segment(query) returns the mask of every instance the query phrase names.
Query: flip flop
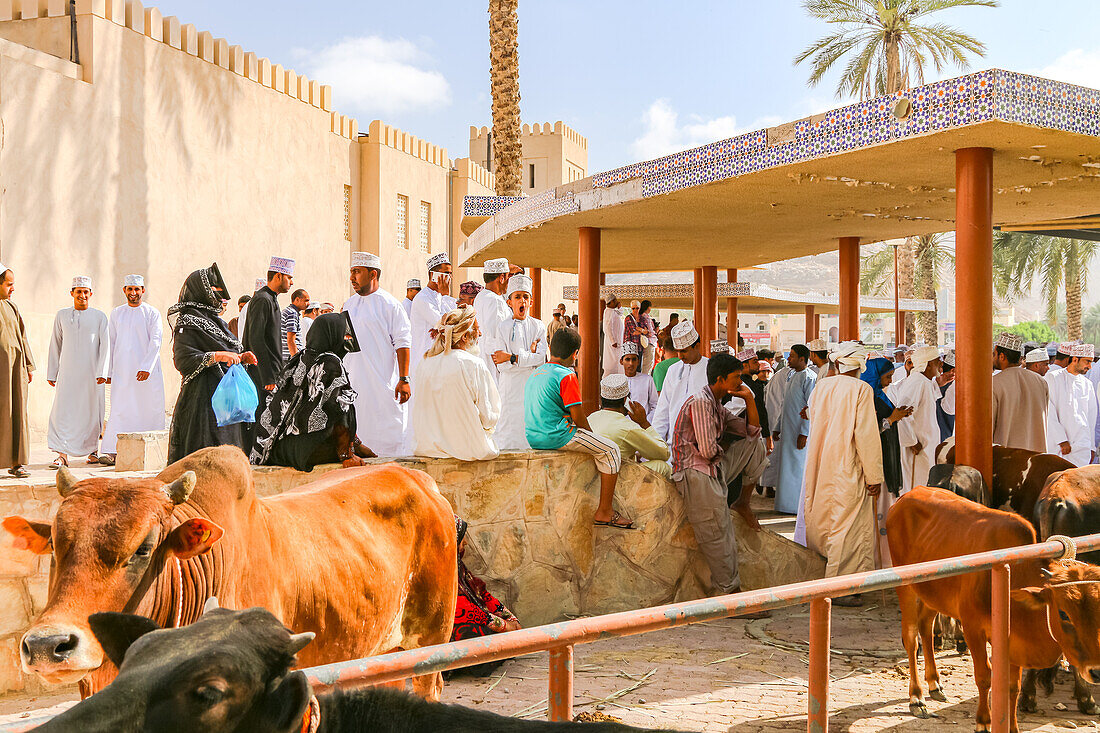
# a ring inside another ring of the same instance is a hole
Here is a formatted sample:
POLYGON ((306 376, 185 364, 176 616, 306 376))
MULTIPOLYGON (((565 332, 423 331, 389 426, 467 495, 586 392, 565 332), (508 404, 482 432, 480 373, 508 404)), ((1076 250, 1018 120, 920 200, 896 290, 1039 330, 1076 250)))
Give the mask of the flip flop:
POLYGON ((24 467, 20 466, 18 467, 13 467, 8 470, 9 474, 17 478, 27 478, 31 475, 24 467))
POLYGON ((97 454, 93 452, 88 457, 85 462, 90 465, 95 465, 99 463, 99 458, 97 454))
POLYGON ((103 455, 99 456, 98 461, 99 465, 108 466, 114 466, 116 462, 116 458, 108 454, 103 455))
POLYGON ((60 455, 48 466, 52 470, 58 470, 62 466, 68 467, 68 463, 67 458, 60 455))
POLYGON ((593 524, 596 526, 613 528, 627 530, 631 530, 635 529, 633 522, 622 517, 618 511, 613 511, 612 518, 608 521, 593 520, 593 524))

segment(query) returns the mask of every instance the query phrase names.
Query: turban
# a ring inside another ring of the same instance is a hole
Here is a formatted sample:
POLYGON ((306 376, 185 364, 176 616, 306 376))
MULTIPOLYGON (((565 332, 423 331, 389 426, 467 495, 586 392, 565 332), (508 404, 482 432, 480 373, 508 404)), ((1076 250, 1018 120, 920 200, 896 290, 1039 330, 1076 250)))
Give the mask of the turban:
POLYGON ((473 281, 468 281, 460 285, 460 294, 467 296, 476 296, 484 287, 473 281))
POLYGON ((476 320, 476 310, 470 306, 463 305, 445 314, 434 330, 438 332, 432 344, 426 353, 424 358, 429 358, 443 353, 447 353, 459 345, 467 335, 473 333, 476 320))
POLYGON ((926 369, 928 364, 940 356, 936 347, 926 346, 915 348, 912 357, 913 367, 915 371, 922 372, 926 369))

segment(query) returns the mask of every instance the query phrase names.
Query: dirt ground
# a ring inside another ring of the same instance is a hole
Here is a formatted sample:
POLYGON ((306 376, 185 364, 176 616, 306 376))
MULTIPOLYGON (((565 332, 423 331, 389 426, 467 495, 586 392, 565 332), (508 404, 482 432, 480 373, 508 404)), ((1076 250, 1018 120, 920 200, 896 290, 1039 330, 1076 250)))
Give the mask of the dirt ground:
MULTIPOLYGON (((732 619, 705 623, 633 637, 607 640, 578 647, 575 654, 575 712, 599 711, 640 727, 701 731, 749 733, 806 729, 808 607, 797 607, 776 612, 773 619, 749 622, 732 619)), ((834 609, 830 697, 831 728, 836 731, 959 731, 972 729, 976 698, 970 658, 944 652, 938 656, 947 703, 927 702, 938 718, 918 721, 908 713, 907 666, 898 634, 900 616, 893 595, 872 594, 864 609, 834 609)), ((512 659, 481 680, 462 676, 447 683, 443 700, 526 718, 545 718, 547 687, 547 653, 512 659)), ((1020 715, 1021 730, 1051 732, 1075 728, 1099 728, 1100 720, 1077 713, 1068 682, 1058 685, 1052 698, 1039 698, 1044 715, 1020 715)), ((0 724, 52 713, 70 705, 75 698, 70 690, 47 695, 10 697, 0 700, 0 724)))

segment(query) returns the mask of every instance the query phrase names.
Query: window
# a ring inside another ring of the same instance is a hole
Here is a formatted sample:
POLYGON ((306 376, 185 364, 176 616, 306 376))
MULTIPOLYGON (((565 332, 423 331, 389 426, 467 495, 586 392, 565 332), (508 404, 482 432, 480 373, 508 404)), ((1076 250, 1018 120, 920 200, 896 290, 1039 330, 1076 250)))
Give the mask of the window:
POLYGON ((344 185, 344 230, 345 240, 349 242, 352 241, 351 232, 351 208, 352 186, 344 185))
POLYGON ((403 195, 397 194, 397 200, 396 223, 396 242, 399 247, 406 249, 409 247, 408 234, 408 208, 409 204, 408 197, 403 195))
POLYGON ((529 188, 534 189, 535 187, 535 164, 529 164, 529 188))
POLYGON ((768 327, 766 322, 760 321, 757 325, 757 332, 764 332, 768 331, 768 327))
POLYGON ((431 251, 431 240, 430 236, 431 218, 431 204, 427 202, 421 201, 420 206, 419 229, 419 243, 421 252, 428 253, 431 251))

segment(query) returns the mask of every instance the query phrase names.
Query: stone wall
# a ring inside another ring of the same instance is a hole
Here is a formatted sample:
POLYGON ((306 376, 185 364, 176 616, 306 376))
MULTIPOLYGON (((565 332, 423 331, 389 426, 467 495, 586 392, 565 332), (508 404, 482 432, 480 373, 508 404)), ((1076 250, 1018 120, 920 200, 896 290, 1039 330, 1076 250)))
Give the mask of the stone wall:
MULTIPOLYGON (((599 480, 591 459, 571 452, 504 453, 497 460, 471 463, 436 459, 402 459, 398 463, 430 473, 458 515, 470 523, 466 564, 528 627, 581 615, 597 615, 704 597, 710 573, 698 550, 679 495, 669 481, 636 464, 624 464, 616 493, 616 508, 635 521, 638 530, 597 529, 590 520, 598 500, 599 480)), ((0 692, 40 689, 37 678, 24 678, 19 668, 18 645, 23 632, 45 604, 50 560, 13 547, 10 535, 0 531, 0 692)), ((750 532, 735 515, 743 588, 752 589, 822 577, 824 560, 770 531, 750 532)), ((0 480, 0 518, 16 514, 32 520, 49 521, 61 500, 53 484, 0 480)), ((294 489, 338 467, 330 464, 307 474, 284 468, 255 468, 254 475, 257 495, 270 496, 294 489)), ((88 475, 87 469, 75 468, 78 478, 88 475)), ((131 473, 118 476, 153 475, 131 473)))

